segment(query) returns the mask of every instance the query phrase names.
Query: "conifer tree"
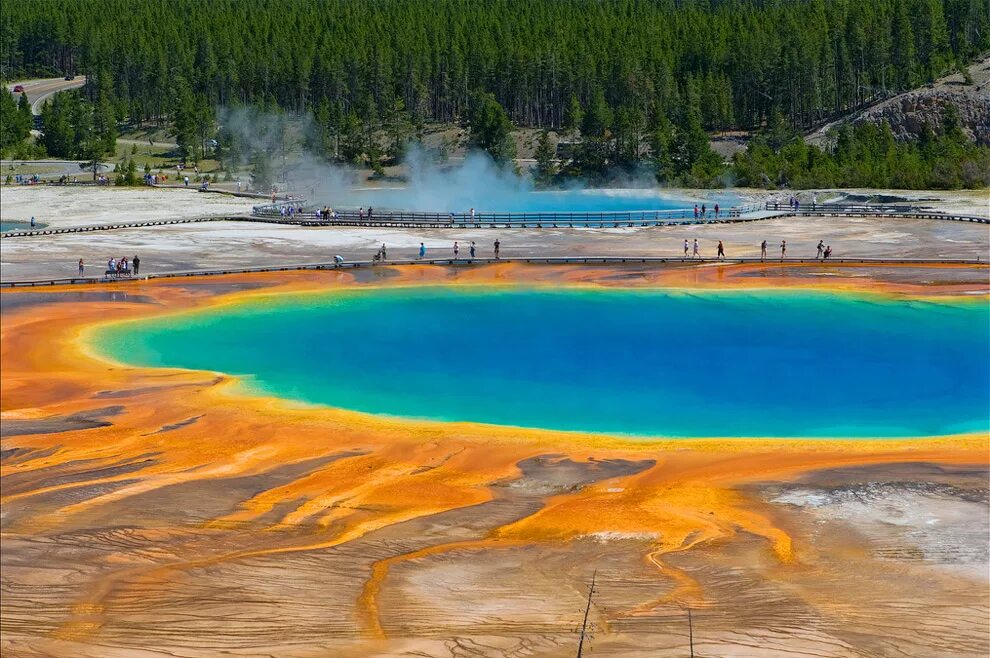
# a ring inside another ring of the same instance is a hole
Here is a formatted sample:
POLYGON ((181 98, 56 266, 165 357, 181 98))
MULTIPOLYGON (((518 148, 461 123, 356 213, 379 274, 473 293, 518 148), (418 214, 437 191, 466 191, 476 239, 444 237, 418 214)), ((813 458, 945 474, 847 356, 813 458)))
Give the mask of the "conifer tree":
POLYGON ((540 135, 534 155, 536 162, 535 179, 538 185, 545 186, 550 184, 557 173, 556 153, 550 139, 548 131, 544 130, 540 135))

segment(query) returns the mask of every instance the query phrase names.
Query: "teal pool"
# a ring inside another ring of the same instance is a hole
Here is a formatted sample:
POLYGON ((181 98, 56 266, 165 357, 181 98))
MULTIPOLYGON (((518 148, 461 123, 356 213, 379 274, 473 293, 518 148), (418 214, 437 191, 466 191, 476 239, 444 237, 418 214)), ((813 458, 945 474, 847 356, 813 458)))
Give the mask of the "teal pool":
POLYGON ((739 197, 729 193, 707 193, 703 199, 673 196, 659 190, 647 189, 591 189, 548 191, 536 191, 520 184, 502 184, 499 179, 480 186, 477 181, 466 178, 443 185, 412 185, 407 188, 379 188, 341 192, 335 200, 340 205, 445 213, 450 212, 463 213, 474 207, 478 213, 559 212, 624 212, 692 209, 694 205, 706 203, 709 210, 718 202, 724 210, 739 203, 739 197))
POLYGON ((913 437, 990 430, 990 312, 985 300, 933 302, 808 292, 714 292, 436 287, 333 292, 257 299, 229 307, 111 326, 100 330, 95 341, 108 357, 131 364, 211 370, 242 376, 252 390, 285 398, 390 416, 648 436, 687 437, 913 437))
MULTIPOLYGON (((29 222, 25 221, 0 221, 0 233, 15 230, 21 231, 32 230, 29 222)), ((34 230, 42 228, 48 225, 38 222, 36 222, 34 230)))

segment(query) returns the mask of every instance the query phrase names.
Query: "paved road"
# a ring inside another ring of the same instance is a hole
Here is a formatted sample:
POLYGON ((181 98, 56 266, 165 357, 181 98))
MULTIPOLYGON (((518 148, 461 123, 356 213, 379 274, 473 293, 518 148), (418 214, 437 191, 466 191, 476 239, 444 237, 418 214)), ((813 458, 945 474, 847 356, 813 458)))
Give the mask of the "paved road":
MULTIPOLYGON (((0 160, 0 174, 4 175, 18 173, 15 168, 19 166, 38 167, 50 167, 50 171, 39 175, 46 180, 65 175, 70 177, 75 176, 82 180, 86 180, 87 175, 91 177, 92 173, 90 169, 84 169, 79 165, 88 165, 88 161, 64 160, 0 160)), ((114 167, 113 163, 103 162, 99 164, 101 171, 109 171, 114 167)))
POLYGON ((59 78, 39 79, 7 83, 7 88, 12 91, 15 86, 22 85, 31 105, 32 113, 36 115, 40 114, 44 102, 52 95, 60 91, 78 88, 84 85, 86 81, 86 76, 78 76, 70 81, 59 78))

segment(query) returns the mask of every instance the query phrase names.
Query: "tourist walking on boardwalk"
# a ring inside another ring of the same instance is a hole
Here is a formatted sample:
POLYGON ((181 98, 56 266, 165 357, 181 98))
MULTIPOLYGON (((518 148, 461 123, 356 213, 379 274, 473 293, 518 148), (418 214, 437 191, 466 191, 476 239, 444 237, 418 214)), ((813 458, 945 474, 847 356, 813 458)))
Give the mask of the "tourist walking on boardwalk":
POLYGON ((381 248, 381 257, 382 261, 387 260, 387 252, 385 243, 383 241, 381 248))
POLYGON ((717 247, 717 258, 724 260, 725 256, 723 242, 719 239, 717 247))
POLYGON ((473 208, 470 208, 470 218, 473 223, 475 220, 475 208, 471 207, 473 208))
POLYGON ((825 249, 825 246, 823 240, 820 240, 817 246, 817 253, 816 258, 820 259, 824 256, 823 255, 825 249))
POLYGON ((825 248, 823 258, 827 260, 828 259, 830 259, 832 252, 831 246, 830 245, 825 248))
POLYGON ((715 219, 719 219, 720 207, 718 203, 717 202, 714 207, 714 215, 715 219))
POLYGON ((493 246, 494 248, 494 255, 495 259, 500 259, 500 240, 496 239, 493 246))
POLYGON ((36 225, 36 221, 34 216, 33 215, 30 219, 30 228, 33 229, 34 229, 36 225))
POLYGON ((370 220, 373 218, 373 207, 369 207, 367 216, 369 221, 370 220))
POLYGON ((136 254, 131 261, 133 265, 133 272, 136 277, 139 273, 140 259, 136 254))
POLYGON ((782 240, 780 247, 781 251, 781 260, 783 260, 786 256, 786 240, 782 240))
POLYGON ((761 244, 761 260, 765 260, 767 256, 767 241, 763 240, 761 244))
POLYGON ((422 259, 426 256, 426 251, 425 244, 421 242, 419 249, 419 254, 418 258, 422 259))
POLYGON ((684 241, 683 248, 683 254, 685 258, 687 258, 689 253, 689 242, 686 238, 684 241))
POLYGON ((696 257, 700 257, 699 248, 699 244, 697 239, 694 239, 693 246, 692 258, 696 257))
POLYGON ((457 241, 455 241, 453 248, 453 254, 455 259, 457 259, 459 255, 459 245, 457 241))
POLYGON ((359 219, 363 221, 365 214, 364 216, 364 211, 363 207, 360 207, 359 210, 359 219))
POLYGON ((695 204, 694 209, 694 219, 698 219, 699 213, 699 209, 697 204, 695 204))
POLYGON ((706 204, 702 204, 701 209, 701 218, 704 220, 706 217, 707 208, 706 210, 706 204))
POLYGON ((78 264, 78 276, 80 277, 84 276, 84 263, 83 259, 79 259, 78 264))
POLYGON ((472 241, 470 247, 469 251, 471 260, 472 259, 474 259, 476 254, 476 246, 474 241, 472 241))

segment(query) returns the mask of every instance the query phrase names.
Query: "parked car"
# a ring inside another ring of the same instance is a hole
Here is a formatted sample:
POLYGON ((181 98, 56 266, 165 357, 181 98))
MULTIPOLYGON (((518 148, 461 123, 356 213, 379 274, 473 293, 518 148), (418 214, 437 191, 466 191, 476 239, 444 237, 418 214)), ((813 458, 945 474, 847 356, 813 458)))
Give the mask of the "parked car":
POLYGON ((75 76, 73 75, 66 75, 64 78, 65 81, 70 81, 74 80, 75 76))
POLYGON ((23 85, 15 85, 13 88, 13 93, 23 93, 24 89, 23 85))

